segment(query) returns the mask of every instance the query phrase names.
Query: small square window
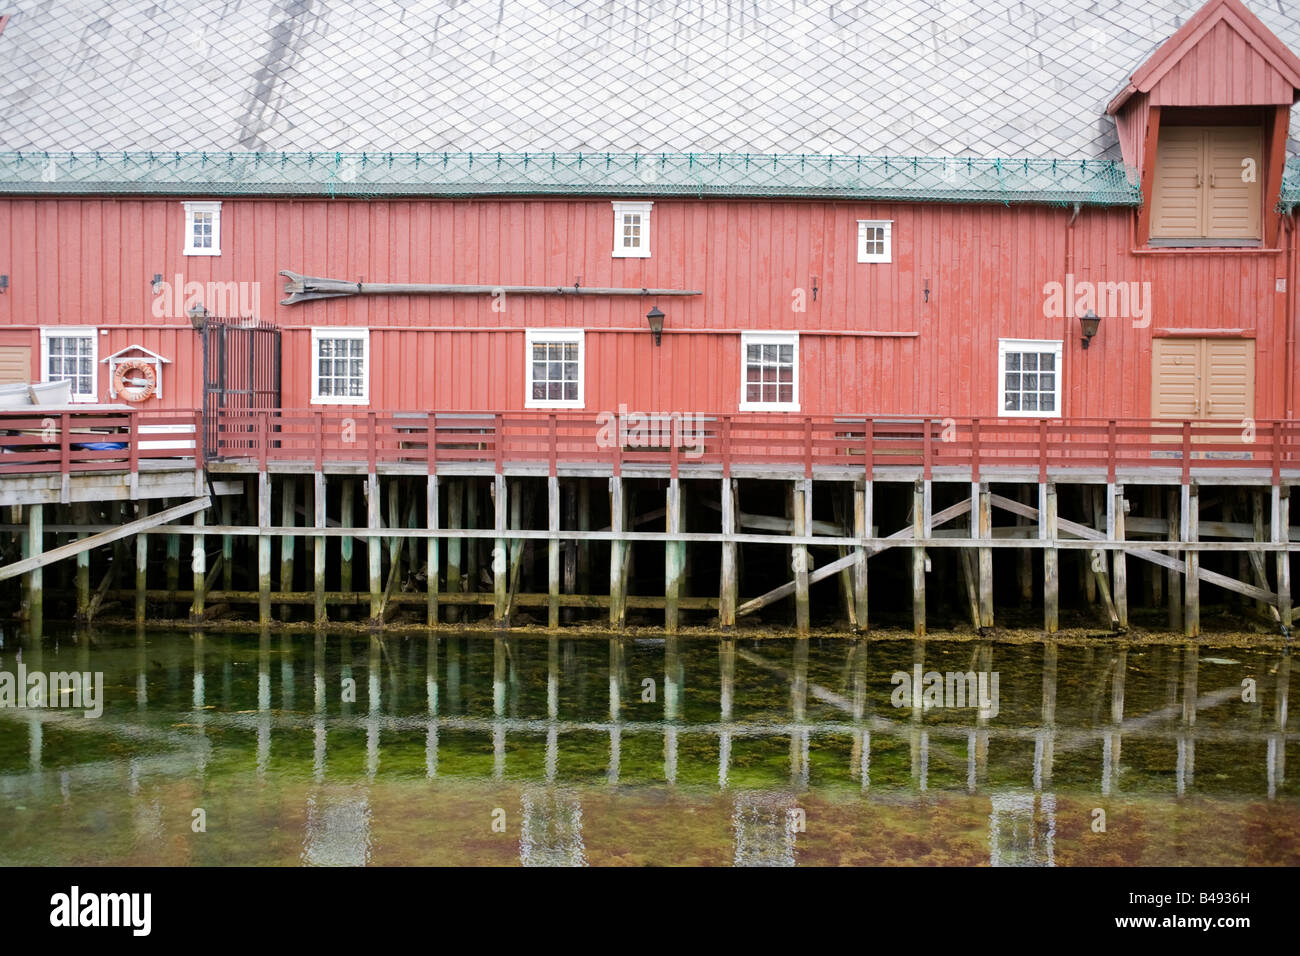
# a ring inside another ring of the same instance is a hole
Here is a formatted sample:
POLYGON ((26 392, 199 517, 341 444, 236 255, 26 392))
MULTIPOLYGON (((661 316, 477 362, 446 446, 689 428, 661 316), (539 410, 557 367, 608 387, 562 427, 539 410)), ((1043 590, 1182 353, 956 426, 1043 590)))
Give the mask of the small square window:
POLYGON ((352 405, 367 404, 369 400, 368 329, 320 328, 312 330, 313 356, 311 400, 313 404, 345 404, 352 405))
POLYGON ((743 357, 740 410, 761 410, 798 411, 798 333, 742 333, 742 351, 743 357))
POLYGON ((185 243, 183 255, 200 255, 217 256, 221 255, 220 244, 221 202, 187 202, 183 204, 185 209, 185 243))
POLYGON ((566 329, 534 329, 526 331, 526 361, 525 406, 531 408, 556 408, 569 407, 580 408, 584 406, 583 359, 584 338, 582 330, 566 329))
POLYGON ((71 399, 75 402, 92 402, 97 400, 97 334, 94 328, 48 328, 41 331, 41 381, 46 382, 69 381, 71 385, 71 399))
POLYGON ((614 257, 650 257, 650 218, 653 202, 616 202, 612 204, 614 212, 614 257))
POLYGON ((892 221, 872 221, 864 220, 858 222, 858 262, 866 262, 887 263, 892 261, 892 221))
POLYGON ((999 404, 1002 415, 1008 417, 1061 417, 1059 365, 1061 358, 1062 343, 1058 341, 1018 340, 999 340, 999 404))

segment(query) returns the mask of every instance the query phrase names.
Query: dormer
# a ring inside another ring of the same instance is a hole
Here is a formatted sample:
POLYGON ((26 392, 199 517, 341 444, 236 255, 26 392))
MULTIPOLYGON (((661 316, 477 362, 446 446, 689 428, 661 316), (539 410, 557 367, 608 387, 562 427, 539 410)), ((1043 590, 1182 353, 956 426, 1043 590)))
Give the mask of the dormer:
POLYGON ((1276 248, 1281 218, 1276 211, 1285 163, 1290 110, 1300 96, 1300 60, 1238 0, 1210 0, 1133 74, 1126 87, 1106 108, 1115 118, 1125 163, 1138 171, 1143 203, 1138 215, 1136 239, 1138 247, 1179 249, 1276 248))

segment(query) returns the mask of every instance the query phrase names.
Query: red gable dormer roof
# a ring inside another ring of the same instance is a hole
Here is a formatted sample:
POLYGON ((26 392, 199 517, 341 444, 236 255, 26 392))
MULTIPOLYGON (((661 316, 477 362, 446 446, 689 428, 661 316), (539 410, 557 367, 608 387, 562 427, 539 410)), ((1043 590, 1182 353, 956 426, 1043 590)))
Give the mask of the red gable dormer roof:
POLYGON ((1150 105, 1183 106, 1292 105, 1300 92, 1300 59, 1239 0, 1210 0, 1134 72, 1127 86, 1109 104, 1106 111, 1113 116, 1136 94, 1148 94, 1150 105))

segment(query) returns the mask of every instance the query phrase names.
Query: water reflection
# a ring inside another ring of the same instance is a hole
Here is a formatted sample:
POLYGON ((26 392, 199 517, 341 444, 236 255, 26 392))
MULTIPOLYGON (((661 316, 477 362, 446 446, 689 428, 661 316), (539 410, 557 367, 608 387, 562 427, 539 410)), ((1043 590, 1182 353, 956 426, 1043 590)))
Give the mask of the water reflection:
MULTIPOLYGON (((1207 829, 1201 851, 1235 861, 1261 851, 1248 841, 1296 834, 1300 795, 1286 776, 1291 660, 1287 649, 944 642, 931 640, 764 641, 503 636, 484 639, 437 632, 414 638, 255 634, 103 634, 71 644, 50 638, 0 645, 0 670, 103 670, 108 691, 104 717, 89 721, 64 711, 0 709, 0 822, 44 822, 17 852, 0 849, 0 860, 57 861, 93 812, 129 818, 130 851, 107 851, 104 861, 164 859, 201 797, 240 821, 238 833, 297 828, 297 859, 310 865, 359 865, 382 853, 435 852, 425 843, 383 838, 444 810, 467 862, 505 862, 502 852, 523 865, 577 865, 612 858, 638 861, 676 820, 688 846, 674 852, 722 852, 736 866, 854 859, 878 840, 885 862, 906 862, 935 851, 968 862, 970 833, 985 831, 976 861, 996 865, 1054 865, 1061 860, 1058 816, 1069 819, 1066 860, 1083 859, 1092 811, 1113 801, 1140 804, 1149 830, 1199 812, 1198 798, 1217 800, 1221 838, 1207 829), (950 692, 983 674, 997 675, 1000 698, 992 708, 950 692), (494 840, 483 807, 520 806, 513 828, 494 840), (938 809, 951 814, 920 846, 907 828, 938 809), (898 673, 927 689, 898 706, 898 673), (625 817, 660 836, 623 832, 625 817)), ((1108 843, 1122 858, 1161 840, 1150 836, 1134 851, 1120 836, 1108 843)))

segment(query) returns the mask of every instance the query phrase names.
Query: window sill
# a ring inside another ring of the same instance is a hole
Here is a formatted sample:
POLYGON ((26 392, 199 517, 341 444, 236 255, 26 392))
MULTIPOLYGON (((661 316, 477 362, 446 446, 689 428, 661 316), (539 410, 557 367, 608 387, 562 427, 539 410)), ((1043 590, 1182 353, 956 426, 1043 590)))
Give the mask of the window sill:
POLYGON ((1226 255, 1275 255, 1280 254, 1284 251, 1279 248, 1267 248, 1260 246, 1143 246, 1130 249, 1134 255, 1195 254, 1226 255))
POLYGON ((221 254, 220 250, 208 250, 186 249, 182 252, 184 256, 196 256, 219 257, 221 254))
POLYGON ((368 407, 370 403, 368 397, 358 396, 351 396, 342 398, 326 397, 313 397, 309 400, 311 405, 349 406, 360 407, 368 407))
POLYGON ((742 403, 739 406, 739 412, 775 412, 796 413, 800 412, 801 407, 798 403, 792 404, 756 403, 742 403))

